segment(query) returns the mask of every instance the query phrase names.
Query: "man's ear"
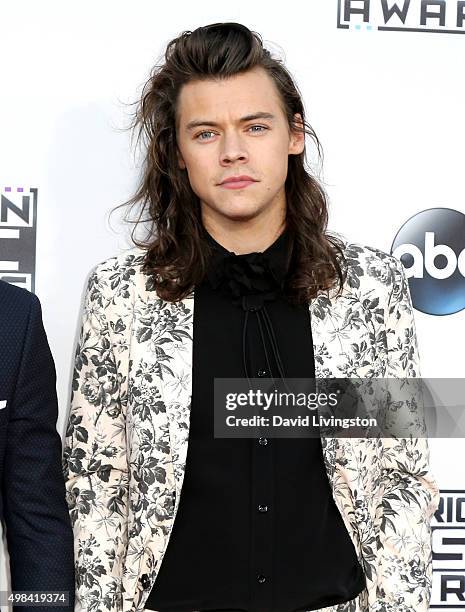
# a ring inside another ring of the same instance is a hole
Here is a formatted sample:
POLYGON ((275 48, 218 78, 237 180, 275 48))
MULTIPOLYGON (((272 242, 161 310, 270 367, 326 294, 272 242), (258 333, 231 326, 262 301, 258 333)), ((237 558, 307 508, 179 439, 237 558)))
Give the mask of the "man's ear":
POLYGON ((295 122, 299 128, 299 131, 294 130, 290 130, 289 150, 289 154, 299 154, 303 152, 305 145, 305 135, 303 123, 300 113, 295 113, 294 118, 295 122))

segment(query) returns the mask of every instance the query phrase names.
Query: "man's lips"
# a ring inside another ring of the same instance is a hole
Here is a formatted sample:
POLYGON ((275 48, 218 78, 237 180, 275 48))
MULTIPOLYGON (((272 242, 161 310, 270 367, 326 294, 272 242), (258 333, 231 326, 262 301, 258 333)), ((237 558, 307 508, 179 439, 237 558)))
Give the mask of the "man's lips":
POLYGON ((236 177, 231 177, 224 179, 220 186, 230 189, 240 189, 248 186, 252 184, 256 181, 249 176, 245 175, 241 175, 236 177))

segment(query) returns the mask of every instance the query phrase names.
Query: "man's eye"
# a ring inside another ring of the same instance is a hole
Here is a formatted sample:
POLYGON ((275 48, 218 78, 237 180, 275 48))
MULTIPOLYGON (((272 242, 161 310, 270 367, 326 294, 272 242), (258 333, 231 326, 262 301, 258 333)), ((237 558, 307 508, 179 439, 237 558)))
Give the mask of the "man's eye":
POLYGON ((196 138, 202 140, 209 140, 207 139, 203 138, 199 138, 205 134, 213 134, 213 132, 211 131, 204 131, 197 135, 196 138))

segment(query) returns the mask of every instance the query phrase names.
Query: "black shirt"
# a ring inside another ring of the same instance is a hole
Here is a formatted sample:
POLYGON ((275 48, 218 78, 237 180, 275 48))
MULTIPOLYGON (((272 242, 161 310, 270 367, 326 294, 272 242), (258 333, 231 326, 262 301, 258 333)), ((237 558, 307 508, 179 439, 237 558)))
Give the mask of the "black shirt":
MULTIPOLYGON (((226 291, 215 288, 225 267, 218 266, 195 289, 193 345, 193 380, 189 440, 184 480, 178 511, 168 545, 152 590, 145 607, 162 612, 191 612, 195 610, 242 610, 252 612, 292 612, 312 610, 348 601, 356 597, 365 587, 365 577, 349 535, 333 499, 323 460, 320 438, 213 438, 213 393, 215 377, 245 377, 242 339, 245 311, 226 291)), ((274 329, 285 377, 314 378, 315 370, 309 308, 307 304, 294 305, 278 291, 277 297, 264 303, 274 329)), ((246 339, 246 366, 248 377, 270 376, 256 312, 249 312, 246 339)), ((292 248, 292 238, 287 228, 264 253, 267 257, 275 280, 283 281, 292 248)), ((233 255, 238 263, 253 263, 255 254, 232 255, 207 233, 206 238, 215 248, 214 260, 218 263, 233 255)), ((264 333, 272 376, 279 377, 278 365, 269 336, 264 333)), ((227 286, 234 292, 243 280, 236 272, 235 281, 227 286)))

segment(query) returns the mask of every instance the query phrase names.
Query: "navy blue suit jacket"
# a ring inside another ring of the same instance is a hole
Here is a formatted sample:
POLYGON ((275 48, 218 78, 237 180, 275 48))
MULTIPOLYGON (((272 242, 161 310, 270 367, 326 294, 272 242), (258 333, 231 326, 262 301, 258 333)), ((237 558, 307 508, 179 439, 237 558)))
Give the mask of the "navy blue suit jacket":
POLYGON ((13 606, 16 612, 71 612, 74 608, 74 568, 73 535, 65 494, 65 484, 61 465, 62 443, 56 428, 58 414, 55 367, 43 326, 40 302, 36 296, 28 291, 0 281, 0 517, 6 538, 10 561, 11 587, 12 591, 69 591, 69 605, 51 606, 13 606))

